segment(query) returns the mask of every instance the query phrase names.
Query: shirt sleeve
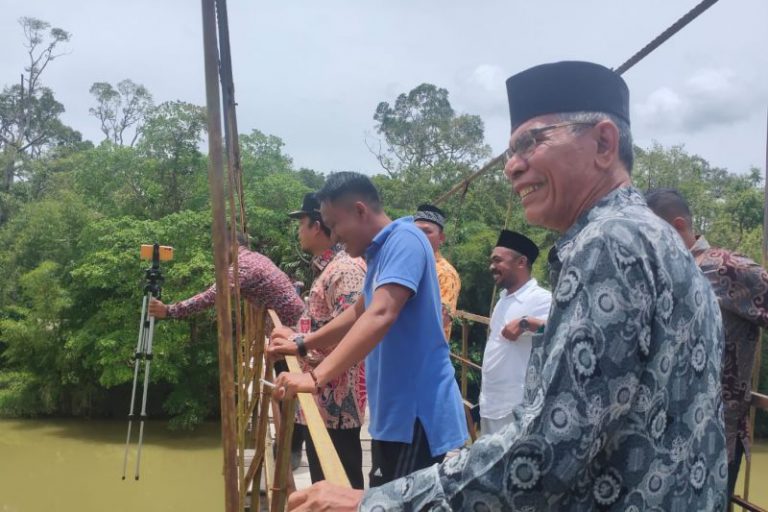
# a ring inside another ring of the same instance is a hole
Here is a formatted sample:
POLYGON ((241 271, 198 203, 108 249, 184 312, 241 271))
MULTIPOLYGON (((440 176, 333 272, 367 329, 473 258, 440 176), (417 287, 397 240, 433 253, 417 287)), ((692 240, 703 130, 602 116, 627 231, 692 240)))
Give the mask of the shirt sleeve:
MULTIPOLYGON (((202 311, 211 307, 214 305, 217 293, 216 283, 206 290, 182 301, 172 304, 168 306, 168 316, 171 318, 183 318, 202 311)), ((228 281, 231 288, 233 285, 233 273, 231 267, 228 272, 228 281)))
POLYGON ((441 295, 441 302, 447 307, 449 312, 451 315, 455 314, 457 304, 461 286, 461 282, 458 273, 449 268, 438 272, 438 279, 441 295))
POLYGON ((768 273, 759 265, 750 259, 736 254, 728 254, 723 257, 723 264, 717 267, 710 267, 702 269, 712 284, 722 308, 764 328, 768 327, 768 273))
POLYGON ((215 284, 206 290, 192 297, 168 306, 168 316, 171 318, 183 318, 199 312, 211 307, 215 303, 216 293, 216 286, 215 284))
POLYGON ((528 372, 536 373, 531 399, 514 409, 512 424, 499 434, 482 436, 468 449, 442 463, 366 492, 361 507, 363 511, 384 509, 389 511, 475 509, 501 510, 523 509, 523 503, 532 510, 554 509, 585 473, 601 445, 619 429, 632 404, 642 370, 639 355, 642 337, 650 332, 653 304, 651 280, 640 257, 631 262, 609 265, 602 263, 613 260, 604 240, 586 245, 563 270, 555 294, 553 312, 538 355, 534 354, 528 372), (604 291, 615 294, 607 298, 622 304, 623 319, 619 322, 604 314, 605 297, 599 296, 604 291), (622 343, 621 349, 611 344, 622 343), (556 414, 558 422, 550 420, 556 414))
POLYGON ((415 233, 401 229, 392 233, 381 250, 374 287, 377 288, 386 284, 397 284, 410 289, 413 293, 417 293, 420 282, 427 267, 427 257, 433 257, 432 253, 428 254, 415 233))

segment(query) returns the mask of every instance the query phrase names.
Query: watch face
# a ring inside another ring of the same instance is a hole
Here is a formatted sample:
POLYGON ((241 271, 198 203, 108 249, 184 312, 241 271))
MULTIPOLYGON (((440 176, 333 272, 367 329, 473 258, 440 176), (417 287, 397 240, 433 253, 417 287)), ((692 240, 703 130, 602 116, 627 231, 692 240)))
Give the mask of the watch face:
POLYGON ((523 318, 519 323, 520 328, 525 331, 526 331, 529 329, 530 325, 527 319, 525 318, 523 318))

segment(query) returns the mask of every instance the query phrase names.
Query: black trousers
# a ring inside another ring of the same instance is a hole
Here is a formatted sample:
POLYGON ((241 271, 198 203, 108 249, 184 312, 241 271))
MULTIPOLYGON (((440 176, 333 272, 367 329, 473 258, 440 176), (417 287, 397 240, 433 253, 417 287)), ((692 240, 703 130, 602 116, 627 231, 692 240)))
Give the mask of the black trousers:
POLYGON ((376 487, 384 484, 413 472, 443 461, 445 454, 432 457, 426 435, 420 420, 415 421, 412 443, 407 443, 372 440, 371 448, 372 460, 372 466, 369 476, 369 487, 376 487))
MULTIPOLYGON (((328 429, 329 436, 338 454, 343 467, 352 487, 356 489, 364 489, 362 466, 362 451, 360 439, 360 427, 352 429, 328 429)), ((294 428, 296 432, 300 432, 305 441, 311 479, 313 483, 324 480, 324 476, 316 450, 309 434, 308 427, 304 425, 296 424, 294 428)))

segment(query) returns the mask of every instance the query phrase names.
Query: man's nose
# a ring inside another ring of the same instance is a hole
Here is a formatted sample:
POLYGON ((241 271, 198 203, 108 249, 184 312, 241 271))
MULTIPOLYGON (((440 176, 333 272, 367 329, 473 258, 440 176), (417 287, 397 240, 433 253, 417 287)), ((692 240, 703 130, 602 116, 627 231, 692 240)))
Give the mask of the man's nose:
POLYGON ((506 162, 504 169, 504 174, 513 186, 515 181, 519 179, 528 168, 528 161, 516 154, 506 162))

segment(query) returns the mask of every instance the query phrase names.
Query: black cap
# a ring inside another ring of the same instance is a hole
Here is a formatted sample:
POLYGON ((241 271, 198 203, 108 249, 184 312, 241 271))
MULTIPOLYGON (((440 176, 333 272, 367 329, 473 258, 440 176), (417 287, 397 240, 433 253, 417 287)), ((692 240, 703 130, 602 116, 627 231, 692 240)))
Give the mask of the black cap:
POLYGON ((443 228, 445 224, 445 213, 439 207, 429 204, 423 204, 418 206, 417 211, 414 216, 414 221, 422 221, 431 222, 437 225, 441 228, 443 228))
POLYGON ((515 251, 525 256, 528 260, 529 264, 533 265, 539 253, 539 249, 534 242, 525 236, 519 233, 507 230, 502 230, 496 244, 497 247, 504 247, 515 251))
POLYGON ((595 63, 578 61, 563 61, 535 66, 510 77, 506 82, 512 130, 529 119, 542 115, 583 111, 608 113, 614 115, 630 124, 629 107, 629 90, 621 76, 608 68, 595 63))
POLYGON ((320 215, 320 204, 314 193, 309 193, 304 196, 301 209, 288 214, 289 217, 296 219, 306 216, 310 216, 314 219, 319 219, 320 215))

